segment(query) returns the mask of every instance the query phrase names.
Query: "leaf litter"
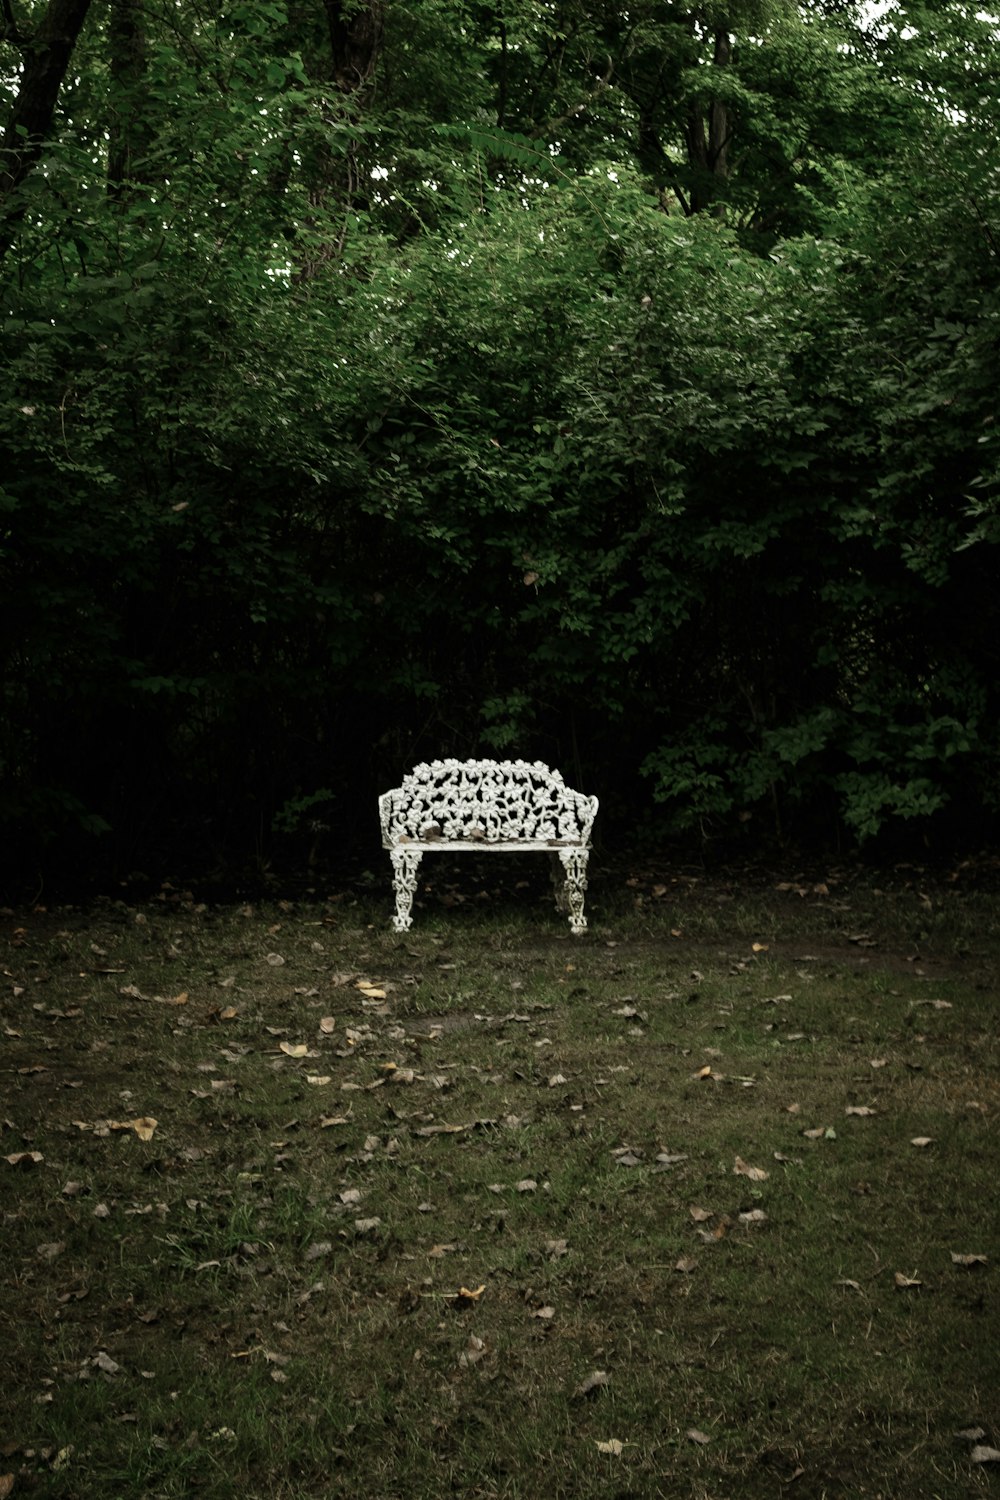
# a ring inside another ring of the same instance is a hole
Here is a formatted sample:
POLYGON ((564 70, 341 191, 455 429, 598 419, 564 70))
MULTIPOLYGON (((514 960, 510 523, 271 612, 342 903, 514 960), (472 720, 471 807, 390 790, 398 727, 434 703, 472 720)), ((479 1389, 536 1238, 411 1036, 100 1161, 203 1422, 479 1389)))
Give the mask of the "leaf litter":
MULTIPOLYGON (((303 1092, 303 1085, 308 1081, 312 1087, 333 1086, 345 1082, 360 1082, 361 1092, 355 1095, 359 1117, 356 1122, 350 1113, 317 1114, 310 1118, 303 1118, 303 1126, 315 1132, 313 1137, 318 1143, 321 1131, 332 1132, 326 1137, 330 1156, 325 1168, 328 1172, 330 1164, 344 1162, 349 1158, 359 1164, 346 1170, 367 1173, 389 1158, 388 1143, 393 1139, 392 1130, 411 1154, 409 1160, 413 1162, 412 1151, 437 1153, 448 1152, 450 1159, 463 1157, 475 1146, 477 1129, 482 1132, 480 1139, 490 1139, 492 1134, 513 1128, 522 1129, 521 1125, 511 1127, 502 1123, 506 1114, 512 1114, 514 1108, 522 1111, 521 1118, 527 1120, 531 1141, 530 1152, 523 1150, 521 1172, 527 1169, 533 1175, 517 1177, 517 1167, 503 1174, 507 1185, 502 1191, 503 1195, 500 1203, 490 1200, 505 1217, 503 1230, 489 1230, 498 1236, 498 1249, 503 1238, 510 1235, 512 1228, 519 1231, 519 1222, 511 1218, 512 1213, 530 1214, 530 1218, 524 1222, 540 1229, 556 1229, 556 1222, 550 1215, 544 1219, 537 1216, 543 1202, 543 1195, 539 1188, 540 1183, 547 1183, 551 1175, 554 1186, 559 1187, 552 1168, 553 1159, 551 1144, 539 1145, 540 1125, 547 1124, 548 1116, 541 1115, 525 1096, 525 1107, 517 1102, 517 1096, 510 1091, 517 1088, 516 1068, 519 1062, 516 1049, 497 1061, 499 1071, 491 1070, 488 1075, 485 1069, 473 1079, 468 1076, 464 1079, 455 1078, 457 1109, 450 1120, 437 1119, 427 1106, 431 1103, 431 1078, 446 1078, 440 1058, 429 1059, 419 1066, 413 1066, 417 1058, 404 1055, 404 1048, 402 1042, 392 1048, 396 1061, 390 1068, 378 1063, 378 1084, 385 1083, 392 1074, 401 1073, 400 1083, 409 1073, 412 1085, 405 1092, 416 1100, 411 1103, 410 1098, 401 1098, 392 1103, 398 1123, 388 1123, 388 1117, 382 1118, 384 1104, 378 1103, 379 1115, 371 1114, 375 1101, 367 1091, 369 1085, 363 1075, 356 1072, 354 1079, 346 1078, 340 1063, 336 1062, 332 1050, 324 1051, 322 1069, 308 1073, 303 1070, 288 1068, 285 1077, 288 1081, 285 1087, 290 1087, 298 1091, 287 1097, 297 1099, 303 1092), (484 1089, 498 1086, 502 1078, 505 1104, 495 1110, 493 1118, 489 1116, 490 1100, 484 1109, 480 1100, 484 1089), (379 1131, 378 1135, 366 1134, 364 1130, 373 1128, 379 1131), (519 1203, 510 1190, 515 1187, 518 1191, 519 1203), (496 1083, 486 1081, 495 1078, 496 1083), (509 1093, 509 1104, 505 1100, 509 1093)), ((652 1189, 655 1180, 663 1190, 671 1182, 683 1183, 692 1195, 703 1191, 702 1203, 718 1202, 717 1191, 723 1180, 720 1176, 704 1181, 701 1158, 703 1154, 703 1132, 697 1123, 692 1127, 687 1127, 681 1143, 689 1146, 689 1152, 658 1151, 650 1146, 648 1138, 639 1137, 643 1144, 608 1148, 612 1152, 610 1159, 606 1157, 604 1170, 609 1172, 617 1166, 629 1169, 618 1173, 619 1188, 612 1191, 643 1195, 652 1189), (640 1171, 648 1162, 649 1167, 669 1168, 677 1170, 677 1177, 653 1179, 650 1170, 640 1171)), ((310 1252, 316 1251, 316 1259, 331 1260, 331 1274, 335 1258, 347 1255, 382 1256, 388 1251, 390 1258, 385 1264, 391 1265, 395 1263, 391 1257, 395 1255, 390 1236, 385 1232, 381 1247, 375 1241, 375 1233, 383 1223, 394 1224, 394 1217, 386 1213, 387 1204, 397 1200, 397 1190, 389 1183, 380 1183, 375 1193, 365 1198, 365 1209, 372 1209, 367 1219, 352 1219, 348 1216, 339 1222, 346 1227, 346 1240, 342 1229, 334 1233, 327 1229, 328 1238, 299 1242, 310 1244, 310 1252), (357 1239, 352 1238, 352 1227, 357 1239)), ((348 1004, 342 1016, 328 1018, 333 1024, 328 1031, 316 1018, 319 1007, 310 1016, 306 1007, 310 991, 303 989, 295 1004, 304 1007, 301 1011, 287 1012, 287 1046, 275 1050, 292 1061, 299 1061, 308 1054, 308 1044, 293 1039, 309 1035, 316 1037, 319 1047, 336 1030, 339 1036, 346 1036, 347 1028, 352 1032, 342 1060, 350 1068, 350 1058, 358 1054, 365 1046, 386 1045, 384 1025, 380 1030, 379 1020, 373 1018, 370 1026, 350 1013, 351 988, 347 990, 348 1004), (293 1057, 288 1049, 303 1047, 303 1052, 293 1057)), ((613 1065, 610 1057, 599 1059, 589 1071, 572 1071, 567 1063, 575 1064, 575 1058, 565 1054, 561 1079, 569 1075, 576 1079, 575 1088, 579 1091, 568 1099, 544 1099, 544 1109, 564 1112, 552 1115, 553 1121, 560 1118, 569 1124, 573 1118, 569 1111, 578 1105, 581 1110, 583 1133, 580 1138, 585 1142, 594 1114, 593 1089, 598 1086, 594 1081, 600 1077, 606 1081, 599 1087, 608 1088, 608 1083, 619 1071, 626 1076, 621 1079, 624 1087, 626 1078, 637 1074, 637 1065, 619 1051, 618 1057, 631 1065, 623 1068, 618 1061, 613 1065)), ((447 1294, 457 1308, 466 1308, 469 1316, 476 1319, 476 1334, 470 1336, 462 1352, 470 1357, 463 1364, 460 1359, 460 1368, 469 1369, 484 1359, 492 1345, 492 1332, 479 1321, 484 1315, 490 1321, 500 1313, 507 1292, 504 1277, 495 1296, 491 1293, 488 1302, 484 1296, 487 1283, 485 1277, 482 1282, 470 1281, 468 1286, 463 1282, 456 1294, 453 1290, 447 1294), (484 1304, 484 1313, 476 1311, 484 1304)), ((701 1217, 696 1217, 695 1212, 683 1209, 683 1203, 691 1200, 682 1198, 678 1213, 683 1214, 688 1224, 688 1232, 693 1235, 695 1229, 701 1227, 714 1243, 718 1240, 716 1232, 721 1228, 723 1237, 729 1229, 734 1243, 750 1254, 751 1234, 736 1233, 736 1225, 751 1227, 766 1223, 767 1217, 763 1209, 750 1208, 746 1203, 732 1202, 718 1204, 720 1209, 727 1208, 730 1213, 714 1212, 708 1208, 700 1209, 701 1217)), ((136 1121, 152 1121, 155 1130, 154 1112, 170 1120, 172 1136, 177 1129, 175 1115, 166 1115, 159 1107, 159 1097, 149 1097, 147 1108, 153 1106, 148 1115, 137 1115, 135 1121, 123 1111, 121 1119, 117 1119, 107 1101, 101 1100, 89 1123, 81 1126, 81 1134, 92 1136, 105 1129, 109 1135, 131 1131, 133 1137, 137 1137, 136 1121)), ((545 1287, 546 1294, 530 1302, 526 1311, 522 1302, 520 1315, 524 1323, 525 1336, 530 1338, 533 1332, 533 1342, 540 1348, 545 1345, 551 1349, 557 1349, 558 1333, 551 1335, 545 1325, 556 1321, 556 1308, 563 1305, 558 1296, 553 1296, 549 1288, 545 1287), (527 1323, 529 1316, 535 1326, 532 1330, 527 1323)), ((728 1158, 733 1162, 732 1173, 755 1187, 767 1180, 768 1173, 761 1167, 753 1165, 755 1153, 765 1150, 774 1160, 788 1162, 792 1160, 777 1151, 772 1151, 772 1146, 782 1141, 779 1134, 774 1141, 768 1141, 764 1135, 755 1134, 753 1140, 743 1149, 747 1151, 747 1160, 740 1156, 728 1158)), ((533 1240, 538 1269, 531 1273, 541 1295, 543 1285, 539 1279, 540 1273, 562 1274, 560 1265, 569 1254, 569 1242, 567 1238, 546 1238, 544 1232, 533 1240)), ((446 1159, 441 1154, 425 1159, 424 1169, 431 1163, 431 1173, 435 1180, 421 1185, 421 1191, 429 1194, 431 1202, 425 1201, 418 1207, 432 1216, 427 1222, 431 1230, 438 1226, 433 1217, 436 1212, 442 1213, 440 1224, 455 1224, 454 1209, 447 1203, 448 1191, 441 1193, 443 1179, 437 1176, 436 1164, 446 1159), (442 1204, 442 1210, 434 1210, 434 1201, 442 1204)), ((440 1275, 440 1266, 447 1261, 456 1269, 466 1269, 456 1265, 455 1257, 467 1252, 463 1242, 451 1234, 439 1235, 433 1242, 430 1234, 423 1241, 424 1246, 430 1245, 428 1256, 431 1265, 424 1264, 427 1271, 433 1269, 440 1275)), ((693 1256, 683 1256, 679 1259, 669 1258, 663 1269, 679 1273, 674 1277, 672 1296, 679 1298, 699 1264, 693 1256)), ((574 1252, 570 1266, 579 1268, 576 1273, 585 1278, 583 1284, 596 1273, 599 1263, 594 1257, 593 1247, 584 1240, 581 1254, 576 1251, 577 1236, 574 1231, 574 1252)), ((356 992, 355 1007, 359 998, 362 1004, 367 1000, 382 1002, 389 993, 389 987, 381 982, 368 981, 365 990, 355 981, 355 975, 347 975, 348 981, 356 992), (383 996, 372 994, 376 990, 383 990, 383 996)), ((238 1163, 246 1173, 248 1185, 251 1177, 256 1175, 261 1189, 270 1167, 269 1157, 262 1163, 249 1161, 253 1148, 248 1140, 244 1153, 246 1161, 238 1163)), ((589 1394, 598 1393, 609 1378, 607 1370, 594 1370, 593 1375, 604 1379, 588 1386, 589 1377, 572 1389, 573 1397, 582 1401, 589 1394)), ((986 1256, 951 1252, 951 1264, 963 1270, 980 1269, 986 1264, 986 1256)), ((702 1251, 699 1246, 698 1254, 703 1256, 705 1282, 695 1282, 695 1290, 708 1286, 716 1274, 713 1268, 721 1264, 720 1259, 711 1251, 702 1251)), ((210 1279, 209 1273, 217 1272, 226 1263, 219 1253, 218 1247, 212 1247, 216 1253, 206 1247, 206 1259, 197 1261, 197 1266, 210 1279)), ((306 1300, 299 1305, 303 1314, 307 1313, 310 1303, 323 1295, 319 1282, 308 1288, 301 1281, 294 1297, 303 1296, 306 1300)), ((831 1118, 831 1101, 827 1100, 824 1107, 821 1096, 810 1094, 808 1096, 810 1110, 817 1110, 812 1118, 831 1118)), ((204 1013, 198 1015, 190 1002, 190 996, 200 993, 192 981, 188 990, 177 993, 187 995, 187 1001, 177 1009, 191 1013, 195 1024, 204 1022, 204 1013)), ((689 1440, 699 1446, 707 1446, 711 1439, 698 1428, 687 1428, 686 1433, 689 1440)), ((67 1169, 81 1175, 71 1156, 60 1153, 58 1159, 62 1182, 67 1169)), ((911 1277, 899 1272, 895 1283, 902 1288, 920 1287, 920 1279, 915 1271, 911 1277)), ((248 1036, 254 1019, 247 1015, 242 1019, 235 1014, 228 1018, 234 1023, 234 1034, 239 1037, 241 1027, 246 1026, 248 1036)), ((641 1018, 653 1034, 658 1019, 654 1007, 648 1006, 641 1018)), ((864 1118, 864 1110, 874 1111, 875 1106, 844 1106, 845 1112, 864 1118)), ((603 1179, 599 1178, 597 1187, 592 1187, 593 1202, 600 1201, 600 1195, 613 1190, 602 1186, 603 1179)), ((701 1096, 707 1102, 711 1096, 713 1110, 721 1099, 721 1091, 709 1090, 701 1096)), ((282 939, 282 947, 289 963, 296 961, 291 945, 282 939)), ((829 1140, 836 1140, 836 1133, 828 1126, 822 1126, 819 1134, 829 1140)), ((115 1222, 120 1224, 123 1205, 110 1198, 109 1202, 114 1203, 115 1222)), ((271 1134, 289 1135, 285 1126, 272 1124, 268 1129, 271 1134)), ((705 1076, 720 1082, 723 1076, 713 1064, 705 1076)), ((433 1048, 435 1044, 433 1040, 415 1039, 412 1045, 433 1048)), ((256 1063, 252 1057, 244 1065, 244 1069, 261 1067, 263 1060, 258 1056, 256 1063)), ((622 1439, 594 1438, 595 1443, 622 1443, 622 1447, 627 1446, 622 1439)), ((644 1200, 633 1198, 622 1200, 623 1207, 628 1202, 630 1211, 644 1200)), ((286 1121, 294 1110, 304 1108, 301 1104, 292 1103, 291 1110, 281 1116, 282 1121, 286 1121)), ((355 1285, 365 1262, 357 1262, 353 1271, 355 1285)), ((97 1366, 92 1368, 106 1379, 114 1379, 113 1375, 97 1366)), ((558 1045, 559 1035, 552 1020, 547 1025, 558 1045)), ((859 1290, 859 1284, 845 1279, 841 1284, 852 1290, 859 1290)), ((469 1245, 473 1244, 477 1233, 470 1225, 468 1235, 469 1245)), ((51 1152, 50 1144, 39 1136, 37 1144, 51 1152)), ((619 1133, 618 1140, 625 1142, 636 1139, 636 1135, 628 1136, 619 1133)), ((58 1266, 60 1257, 65 1259, 65 1252, 52 1255, 52 1262, 58 1266)), ((199 1184, 194 1190, 208 1197, 206 1185, 199 1184)), ((529 1007, 525 1014, 524 1025, 530 1025, 532 1017, 529 1007)), ((19 1153, 13 1151, 6 1159, 14 1165, 13 1159, 19 1159, 19 1153)), ((937 1122, 926 1116, 926 1128, 934 1128, 937 1122)), ((541 1078, 543 1090, 548 1080, 558 1075, 550 1074, 541 1078)), ((824 1163, 833 1161, 834 1153, 823 1156, 824 1163)), ((196 1101, 190 1101, 190 1109, 194 1111, 200 1107, 196 1101)), ((325 1201, 326 1193, 320 1187, 320 1202, 325 1201)), ((389 1091, 385 1090, 381 1095, 381 1100, 388 1100, 389 1091)), ((491 1265, 484 1264, 480 1267, 483 1272, 490 1271, 491 1265)), ((921 1303, 921 1315, 928 1301, 934 1299, 924 1299, 921 1303)), ((810 1156, 810 1163, 817 1164, 819 1157, 810 1156)), ((598 1349, 595 1342, 594 1352, 600 1356, 604 1349, 598 1349)), ((225 1099, 219 1101, 220 1107, 225 1107, 229 1102, 225 1099)), ((724 1158, 717 1163, 720 1170, 724 1167, 724 1158)), ((750 1073, 732 1076, 751 1078, 750 1073)), ((44 1160, 40 1150, 37 1154, 39 1162, 44 1160)), ((58 1240, 53 1239, 45 1244, 59 1244, 58 1240)), ((806 1101, 807 1095, 803 1088, 801 1096, 806 1101)), ((277 1366, 277 1373, 285 1374, 284 1370, 277 1366)), ((419 1283, 414 1282, 420 1297, 419 1283)), ((452 1362, 456 1359, 456 1352, 451 1355, 452 1362)), ((530 1039, 526 1045, 531 1046, 534 1039, 530 1039)), ((404 1253, 401 1264, 405 1264, 406 1258, 404 1253)), ((414 1196, 413 1205, 417 1207, 417 1200, 414 1196)), ((641 1019, 637 1016, 622 1019, 641 1019)), ((229 1090, 231 1095, 232 1084, 229 1080, 229 1090)), ((756 1161, 761 1160, 761 1156, 756 1154, 756 1161)), ((540 1075, 535 1074, 536 1085, 540 1075)), ((861 1138, 859 1131, 854 1140, 861 1138)), ((282 993, 288 996, 287 987, 282 993)), ((927 1136, 928 1144, 933 1137, 927 1136)), ((486 1182, 485 1174, 480 1181, 486 1182)), ((609 1184, 615 1179, 607 1178, 609 1184)), ((624 1038, 624 1027, 620 1032, 624 1038)), ((373 1058, 372 1067, 377 1066, 373 1058)), ((170 1016, 171 1025, 175 1019, 170 1016)), ((176 1210, 172 1204, 171 1213, 176 1210)), ((351 1263, 343 1260, 345 1266, 351 1263)))

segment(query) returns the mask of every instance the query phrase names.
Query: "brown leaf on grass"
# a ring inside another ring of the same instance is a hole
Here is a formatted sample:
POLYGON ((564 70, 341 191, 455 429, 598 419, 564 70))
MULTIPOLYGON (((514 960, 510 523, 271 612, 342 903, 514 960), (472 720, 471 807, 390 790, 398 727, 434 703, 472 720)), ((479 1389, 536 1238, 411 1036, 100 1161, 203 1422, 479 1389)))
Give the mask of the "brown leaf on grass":
POLYGON ((921 1137, 912 1138, 909 1144, 919 1148, 924 1148, 931 1144, 934 1139, 930 1137, 920 1136, 921 1137))
POLYGON ((516 1184, 516 1190, 520 1193, 532 1193, 536 1191, 538 1186, 537 1181, 533 1179, 527 1178, 520 1181, 516 1184))
POLYGON ((546 1241, 546 1252, 550 1259, 554 1260, 562 1257, 568 1254, 568 1243, 566 1239, 551 1239, 546 1241))
POLYGON ((341 1115, 335 1116, 322 1116, 319 1121, 319 1128, 324 1129, 339 1126, 347 1125, 350 1117, 341 1115))
POLYGON ((713 1218, 713 1212, 693 1205, 689 1210, 690 1215, 695 1222, 701 1223, 713 1218))
POLYGON ((625 1444, 620 1440, 612 1438, 607 1440, 595 1440, 595 1444, 599 1452, 605 1454, 613 1456, 620 1457, 624 1450, 625 1444))
POLYGON ((315 1086, 324 1086, 329 1085, 332 1081, 331 1075, 306 1075, 305 1080, 307 1084, 315 1086))
POLYGON ((275 952, 273 952, 266 955, 265 959, 266 963, 272 967, 277 967, 284 966, 286 962, 285 957, 275 952))
POLYGON ((301 1058, 306 1056, 308 1052, 308 1046, 304 1043, 291 1043, 284 1041, 279 1043, 279 1050, 286 1055, 292 1058, 301 1058))
POLYGON ((976 1442, 985 1436, 985 1430, 980 1427, 976 1426, 954 1432, 955 1437, 968 1441, 976 1442))
POLYGON ((847 1106, 845 1109, 845 1115, 849 1116, 864 1117, 869 1117, 874 1116, 877 1112, 874 1108, 866 1106, 847 1106))
POLYGON ((687 1257, 682 1257, 675 1263, 674 1270, 683 1274, 690 1274, 696 1269, 697 1263, 695 1259, 687 1257))
POLYGON ((375 985, 365 980, 360 980, 355 983, 355 988, 359 990, 364 998, 374 1000, 384 1000, 388 997, 386 990, 375 985))
POLYGON ((986 1445, 978 1445, 972 1449, 970 1456, 971 1462, 979 1464, 1000 1462, 1000 1450, 986 1445))
POLYGON ((745 1212, 741 1212, 738 1216, 739 1222, 749 1226, 759 1226, 767 1221, 767 1216, 766 1211, 756 1208, 745 1212))
POLYGON ((698 1429, 690 1429, 686 1432, 686 1436, 690 1441, 699 1445, 705 1445, 711 1442, 711 1437, 698 1429))
POLYGON ((544 1321, 551 1321, 555 1316, 555 1307, 548 1305, 536 1309, 532 1313, 532 1317, 544 1321))
POLYGON ((15 1480, 14 1473, 0 1475, 0 1500, 7 1500, 12 1493, 15 1480))
POLYGON ((951 1260, 954 1265, 967 1268, 988 1264, 988 1257, 984 1254, 964 1254, 951 1252, 951 1260))
POLYGON ((765 1169, 748 1165, 741 1157, 736 1156, 734 1160, 734 1175, 746 1176, 750 1181, 762 1181, 768 1178, 769 1174, 765 1169))
POLYGON ((131 1122, 131 1126, 140 1140, 147 1141, 151 1140, 159 1121, 152 1117, 141 1117, 131 1122))
POLYGON ((336 1025, 336 1021, 334 1017, 330 1016, 323 1016, 319 1022, 319 1030, 325 1035, 330 1035, 335 1031, 336 1025))
POLYGON ((51 1261, 58 1257, 65 1249, 65 1242, 53 1242, 39 1245, 36 1249, 36 1253, 40 1258, 51 1261))
POLYGON ((726 1215, 722 1215, 714 1228, 697 1227, 695 1231, 704 1244, 711 1244, 717 1242, 726 1237, 727 1231, 731 1224, 730 1218, 726 1215))
POLYGON ((838 1278, 833 1285, 844 1286, 860 1293, 862 1288, 856 1280, 849 1278, 838 1278))
POLYGON ((39 1164, 44 1160, 43 1154, 36 1151, 24 1151, 10 1154, 5 1158, 10 1165, 22 1169, 30 1169, 39 1164))
POLYGON ((485 1293, 486 1285, 482 1284, 478 1288, 470 1289, 461 1285, 454 1299, 457 1306, 462 1308, 476 1305, 485 1293))
POLYGON ((594 1370, 587 1376, 573 1392, 573 1399, 580 1399, 589 1397, 610 1383, 610 1377, 607 1371, 599 1370, 594 1370))
POLYGON ((899 1271, 894 1274, 894 1282, 897 1288, 902 1289, 909 1289, 922 1286, 922 1281, 914 1277, 910 1277, 899 1271))
POLYGON ((485 1357, 488 1351, 486 1341, 472 1334, 459 1358, 459 1367, 466 1368, 473 1366, 485 1357))

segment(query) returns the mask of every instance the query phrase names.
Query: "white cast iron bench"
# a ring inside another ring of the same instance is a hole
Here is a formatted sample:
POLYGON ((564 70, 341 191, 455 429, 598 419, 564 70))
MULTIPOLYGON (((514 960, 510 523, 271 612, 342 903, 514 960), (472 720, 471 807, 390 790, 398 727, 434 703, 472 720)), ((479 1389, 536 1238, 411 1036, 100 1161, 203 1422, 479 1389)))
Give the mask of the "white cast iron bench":
POLYGON ((450 759, 417 765, 399 786, 378 798, 383 845, 391 853, 396 909, 392 924, 398 933, 410 929, 419 862, 427 850, 447 852, 546 852, 550 854, 557 909, 567 914, 574 935, 586 929, 587 921, 583 913, 591 830, 599 801, 566 787, 560 774, 540 762, 455 760, 450 759))

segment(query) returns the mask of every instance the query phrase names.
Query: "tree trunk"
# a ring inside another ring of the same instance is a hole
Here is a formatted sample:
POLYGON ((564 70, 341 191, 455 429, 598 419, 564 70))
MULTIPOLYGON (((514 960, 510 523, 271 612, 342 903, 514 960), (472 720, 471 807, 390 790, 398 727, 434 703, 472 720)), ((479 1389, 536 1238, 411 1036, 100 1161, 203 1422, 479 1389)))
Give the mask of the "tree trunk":
POLYGON ((136 179, 136 164, 142 157, 150 141, 149 123, 144 116, 143 87, 146 75, 146 58, 145 41, 140 18, 138 0, 111 0, 109 23, 109 53, 111 88, 111 104, 107 174, 109 196, 120 197, 129 181, 136 179))
POLYGON ((332 59, 332 75, 338 89, 345 94, 354 93, 370 81, 377 61, 383 27, 383 0, 368 0, 367 4, 352 3, 348 0, 324 0, 329 28, 332 59))
MULTIPOLYGON (((696 101, 692 103, 685 132, 685 142, 692 175, 691 212, 699 212, 713 205, 713 213, 720 218, 725 217, 725 204, 718 200, 719 185, 729 178, 729 149, 732 130, 732 118, 725 103, 713 97, 706 108, 696 101)), ((732 59, 732 41, 727 31, 721 29, 714 34, 713 68, 729 67, 732 59)))
POLYGON ((45 141, 50 134, 59 94, 77 39, 89 9, 90 0, 51 0, 32 37, 22 40, 23 58, 20 84, 0 145, 0 258, 9 248, 17 221, 23 211, 16 201, 17 192, 41 156, 45 141))

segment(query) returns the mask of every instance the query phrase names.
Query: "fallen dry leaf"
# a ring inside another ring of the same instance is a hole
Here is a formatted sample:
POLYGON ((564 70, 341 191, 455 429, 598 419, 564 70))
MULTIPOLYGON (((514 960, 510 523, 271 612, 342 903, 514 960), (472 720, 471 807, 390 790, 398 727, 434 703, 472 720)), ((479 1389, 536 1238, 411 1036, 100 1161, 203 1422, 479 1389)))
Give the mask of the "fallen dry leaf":
POLYGON ((686 1433, 686 1437, 691 1441, 700 1445, 705 1445, 711 1442, 711 1437, 698 1429, 689 1429, 686 1433))
POLYGON ((300 1058, 306 1056, 308 1051, 308 1046, 304 1043, 293 1044, 288 1042, 283 1041, 279 1043, 279 1050, 286 1055, 293 1058, 300 1058))
POLYGON ((757 1208, 745 1212, 741 1212, 738 1216, 740 1222, 751 1226, 763 1224, 767 1219, 767 1215, 764 1210, 757 1208))
POLYGON ((748 1165, 741 1157, 735 1156, 733 1174, 745 1176, 752 1181, 763 1181, 769 1177, 769 1173, 764 1169, 748 1165))
POLYGON ((12 1493, 15 1480, 14 1473, 0 1475, 0 1500, 7 1500, 12 1493))
POLYGON ((917 1278, 907 1276, 900 1272, 894 1273, 894 1282, 897 1288, 903 1289, 907 1289, 921 1286, 923 1283, 917 1278))
POLYGON ((970 1458, 973 1463, 991 1463, 1000 1462, 1000 1450, 989 1446, 982 1445, 978 1445, 971 1450, 970 1458))
POLYGON ((690 1274, 696 1269, 697 1263, 693 1258, 683 1257, 676 1262, 674 1269, 678 1272, 684 1274, 690 1274))
POLYGON ((326 1035, 332 1034, 336 1027, 336 1022, 334 1017, 330 1016, 323 1016, 319 1022, 319 1028, 322 1033, 326 1035))
POLYGON ((987 1264, 988 1258, 985 1254, 963 1254, 952 1252, 951 1257, 952 1263, 958 1266, 969 1268, 974 1266, 987 1264))
POLYGON ((934 1139, 930 1137, 920 1136, 921 1137, 912 1138, 910 1144, 919 1148, 924 1148, 931 1144, 934 1139))
POLYGON ((29 1169, 41 1163, 44 1159, 42 1153, 35 1151, 24 1151, 10 1154, 5 1158, 11 1166, 23 1169, 29 1169))
POLYGON ((608 1385, 610 1381, 610 1375, 604 1370, 595 1370, 585 1378, 572 1394, 577 1399, 590 1396, 596 1391, 608 1385))
POLYGON ((456 1303, 461 1306, 475 1305, 481 1298, 485 1292, 487 1286, 483 1284, 475 1289, 470 1289, 464 1286, 460 1286, 455 1299, 456 1303))
POLYGON ((330 1084, 332 1080, 331 1075, 306 1075, 305 1083, 315 1086, 325 1086, 330 1084))
POLYGON ((471 1367, 480 1361, 488 1352, 486 1342, 475 1335, 471 1335, 465 1348, 459 1357, 459 1366, 464 1367, 471 1367))
POLYGON ((144 1141, 151 1140, 159 1121, 152 1117, 141 1117, 131 1122, 131 1127, 139 1138, 144 1141))
POLYGON ((699 1207, 691 1207, 689 1211, 691 1218, 696 1222, 704 1222, 713 1217, 713 1212, 699 1207))
POLYGON ((387 998, 387 992, 382 988, 376 986, 367 981, 360 980, 356 982, 355 986, 362 994, 364 998, 375 1000, 383 1000, 387 998))
POLYGON ((614 1456, 621 1456, 625 1445, 621 1440, 615 1439, 607 1440, 595 1440, 597 1450, 602 1453, 614 1456))
POLYGON ((844 1113, 848 1116, 865 1117, 870 1117, 876 1114, 876 1109, 866 1106, 847 1106, 844 1113))

